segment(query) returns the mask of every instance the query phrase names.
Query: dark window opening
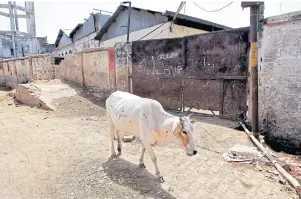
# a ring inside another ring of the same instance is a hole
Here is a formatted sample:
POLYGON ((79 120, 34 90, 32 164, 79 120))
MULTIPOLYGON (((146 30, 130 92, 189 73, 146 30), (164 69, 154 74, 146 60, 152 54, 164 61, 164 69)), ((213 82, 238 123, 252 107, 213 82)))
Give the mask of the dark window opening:
POLYGON ((60 65, 60 62, 65 59, 61 57, 55 57, 55 65, 60 65))
POLYGON ((23 45, 21 49, 22 51, 22 55, 24 58, 25 55, 23 45))
POLYGON ((11 48, 10 51, 12 56, 13 54, 14 56, 14 49, 11 48))

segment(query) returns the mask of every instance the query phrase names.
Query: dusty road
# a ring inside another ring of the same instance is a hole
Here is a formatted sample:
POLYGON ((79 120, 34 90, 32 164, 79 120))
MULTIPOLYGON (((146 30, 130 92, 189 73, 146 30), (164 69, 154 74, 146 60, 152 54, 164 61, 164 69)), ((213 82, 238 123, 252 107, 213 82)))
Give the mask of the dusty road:
POLYGON ((55 112, 42 110, 16 104, 6 95, 7 91, 0 90, 0 199, 6 199, 87 198, 160 198, 240 199, 255 198, 259 199, 294 198, 294 194, 287 185, 280 184, 276 178, 270 179, 266 170, 274 169, 262 166, 263 170, 259 172, 253 165, 233 164, 225 162, 221 154, 237 143, 251 145, 243 133, 232 129, 212 124, 217 122, 209 118, 196 124, 195 139, 200 151, 193 157, 187 157, 181 149, 172 145, 168 147, 155 149, 159 166, 166 182, 162 186, 155 184, 154 170, 153 165, 148 155, 144 156, 147 169, 138 169, 137 165, 141 148, 137 140, 131 143, 123 143, 123 153, 121 157, 111 161, 107 159, 110 155, 109 138, 105 116, 105 109, 93 100, 82 96, 82 90, 77 89, 78 95, 72 97, 57 99, 55 102, 58 108, 55 112))

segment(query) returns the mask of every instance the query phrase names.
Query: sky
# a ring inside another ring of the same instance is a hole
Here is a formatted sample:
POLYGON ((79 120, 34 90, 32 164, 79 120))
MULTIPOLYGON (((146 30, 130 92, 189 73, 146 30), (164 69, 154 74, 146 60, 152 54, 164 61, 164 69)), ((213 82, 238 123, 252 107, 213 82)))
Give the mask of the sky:
MULTIPOLYGON (((120 5, 120 1, 113 0, 111 1, 106 0, 90 1, 80 1, 60 0, 49 1, 37 0, 35 4, 36 24, 37 36, 41 37, 48 36, 48 43, 54 43, 60 28, 73 29, 79 23, 83 23, 85 18, 89 18, 89 13, 96 12, 93 8, 105 10, 112 12, 120 5)), ((241 1, 236 0, 227 7, 220 11, 214 12, 205 12, 195 5, 194 2, 206 10, 216 10, 230 3, 230 0, 197 0, 193 1, 186 1, 186 7, 182 9, 180 13, 217 23, 234 28, 249 26, 249 8, 242 10, 241 5, 241 1)), ((301 0, 293 0, 277 1, 267 0, 265 3, 264 17, 268 17, 301 10, 301 0)), ((173 0, 132 0, 132 6, 157 11, 164 12, 167 10, 176 12, 177 9, 181 1, 173 0)), ((10 30, 9 18, 0 15, 0 30, 10 30)), ((20 31, 26 32, 26 23, 25 19, 20 19, 19 22, 20 31)), ((7 4, 7 1, 0 0, 0 4, 7 4)), ((24 6, 24 2, 17 2, 18 5, 24 6)), ((8 12, 7 9, 0 9, 3 12, 8 12)), ((23 12, 19 11, 20 15, 23 12)))

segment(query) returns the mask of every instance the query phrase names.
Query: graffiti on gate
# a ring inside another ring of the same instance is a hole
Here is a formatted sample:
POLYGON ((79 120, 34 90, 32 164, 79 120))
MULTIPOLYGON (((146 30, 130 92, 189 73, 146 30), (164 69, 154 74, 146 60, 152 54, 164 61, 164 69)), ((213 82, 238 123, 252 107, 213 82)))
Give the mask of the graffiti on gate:
POLYGON ((167 53, 165 54, 161 54, 155 57, 156 56, 151 56, 143 58, 139 63, 138 65, 142 74, 146 74, 147 70, 153 75, 169 77, 173 76, 177 76, 180 75, 182 70, 183 70, 182 66, 177 65, 175 66, 168 61, 165 61, 173 58, 177 58, 179 56, 178 53, 167 53))

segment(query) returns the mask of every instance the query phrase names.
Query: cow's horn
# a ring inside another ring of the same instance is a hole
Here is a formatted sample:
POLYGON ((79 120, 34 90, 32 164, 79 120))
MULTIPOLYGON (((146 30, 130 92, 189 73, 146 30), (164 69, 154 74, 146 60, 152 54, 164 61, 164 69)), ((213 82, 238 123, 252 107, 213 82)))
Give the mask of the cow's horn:
POLYGON ((190 117, 194 115, 195 114, 191 114, 187 117, 190 119, 190 117))

